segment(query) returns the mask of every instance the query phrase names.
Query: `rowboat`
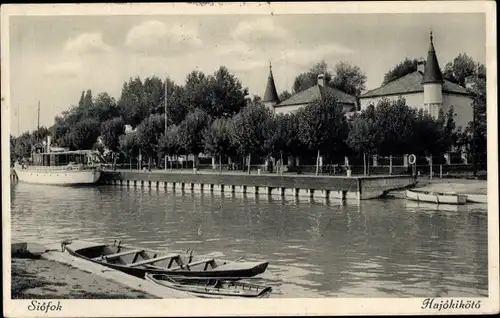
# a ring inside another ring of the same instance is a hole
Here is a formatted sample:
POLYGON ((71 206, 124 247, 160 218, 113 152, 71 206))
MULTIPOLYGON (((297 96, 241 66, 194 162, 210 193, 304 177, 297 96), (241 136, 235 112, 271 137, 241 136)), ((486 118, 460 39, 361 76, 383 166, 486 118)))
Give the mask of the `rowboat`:
POLYGON ((212 279, 176 279, 164 274, 156 274, 146 273, 145 279, 163 286, 174 289, 187 292, 197 297, 206 298, 268 298, 273 288, 246 283, 239 281, 228 281, 212 279))
POLYGON ((406 198, 412 200, 424 202, 428 202, 442 204, 454 204, 459 205, 467 203, 467 195, 463 195, 451 192, 444 192, 444 193, 424 191, 414 190, 406 190, 406 198))
POLYGON ((72 255, 107 267, 115 269, 140 278, 144 278, 147 272, 155 274, 167 274, 173 277, 206 278, 233 280, 244 278, 252 277, 262 273, 267 269, 268 262, 252 262, 230 261, 204 256, 193 257, 192 253, 189 255, 181 255, 181 253, 167 253, 128 246, 124 246, 119 243, 108 244, 104 244, 82 241, 66 241, 61 244, 63 249, 72 255))
POLYGON ((487 199, 487 195, 485 194, 468 194, 467 197, 467 201, 473 203, 488 203, 487 199))

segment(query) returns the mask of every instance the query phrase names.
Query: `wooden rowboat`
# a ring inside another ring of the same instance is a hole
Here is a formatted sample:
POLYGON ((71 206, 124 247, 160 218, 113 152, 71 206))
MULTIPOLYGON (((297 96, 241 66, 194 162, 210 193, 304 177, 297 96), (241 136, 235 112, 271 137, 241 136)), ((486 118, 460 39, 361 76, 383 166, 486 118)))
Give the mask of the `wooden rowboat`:
POLYGON ((468 194, 467 197, 467 201, 473 203, 488 203, 487 196, 486 194, 468 194))
POLYGON ((467 195, 463 195, 455 193, 449 192, 445 193, 433 192, 414 190, 406 190, 406 198, 412 200, 424 202, 428 202, 442 204, 452 204, 459 205, 467 203, 467 195))
POLYGON ((212 279, 183 279, 173 278, 164 274, 156 274, 146 273, 145 279, 163 286, 174 289, 187 292, 197 297, 206 298, 268 298, 273 288, 246 283, 239 281, 228 281, 212 279))
POLYGON ((117 244, 103 244, 81 241, 73 241, 71 242, 63 242, 63 249, 67 250, 71 255, 118 270, 137 277, 144 278, 147 272, 155 274, 167 274, 172 277, 208 278, 232 280, 236 280, 255 276, 264 272, 268 266, 268 262, 246 262, 222 260, 204 256, 182 255, 179 253, 161 253, 161 252, 117 244))

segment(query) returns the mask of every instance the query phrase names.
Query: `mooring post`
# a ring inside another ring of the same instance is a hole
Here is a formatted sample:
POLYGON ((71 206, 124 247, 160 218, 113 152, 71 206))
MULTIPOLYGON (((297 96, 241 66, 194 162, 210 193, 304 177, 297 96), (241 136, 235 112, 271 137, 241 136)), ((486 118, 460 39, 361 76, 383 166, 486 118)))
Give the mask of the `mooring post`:
POLYGON ((430 179, 432 180, 433 173, 432 164, 432 155, 430 155, 429 166, 430 164, 430 179))
POLYGON ((389 174, 392 175, 392 154, 389 158, 389 174))

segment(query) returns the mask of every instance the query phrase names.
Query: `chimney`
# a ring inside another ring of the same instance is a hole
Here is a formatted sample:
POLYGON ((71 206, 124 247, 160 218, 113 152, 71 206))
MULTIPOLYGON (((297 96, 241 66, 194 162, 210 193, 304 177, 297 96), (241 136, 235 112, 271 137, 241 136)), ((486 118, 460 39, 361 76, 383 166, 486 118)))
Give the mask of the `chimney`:
POLYGON ((424 59, 419 59, 417 63, 417 69, 420 73, 424 74, 425 69, 425 65, 426 63, 424 59))
POLYGON ((325 85, 325 81, 324 79, 325 75, 323 74, 319 74, 318 77, 318 83, 317 81, 318 86, 320 86, 324 87, 325 85))

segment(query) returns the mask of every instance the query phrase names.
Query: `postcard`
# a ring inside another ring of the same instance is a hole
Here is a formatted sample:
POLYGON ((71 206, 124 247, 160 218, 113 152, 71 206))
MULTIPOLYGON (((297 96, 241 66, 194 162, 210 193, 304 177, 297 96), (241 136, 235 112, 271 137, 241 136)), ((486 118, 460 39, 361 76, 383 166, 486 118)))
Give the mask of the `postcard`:
POLYGON ((346 2, 242 3, 2 4, 1 35, 3 285, 4 317, 116 317, 409 314, 430 315, 499 313, 498 227, 497 54, 495 3, 490 1, 346 2))

